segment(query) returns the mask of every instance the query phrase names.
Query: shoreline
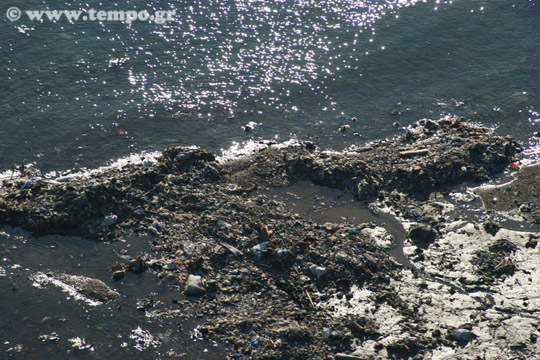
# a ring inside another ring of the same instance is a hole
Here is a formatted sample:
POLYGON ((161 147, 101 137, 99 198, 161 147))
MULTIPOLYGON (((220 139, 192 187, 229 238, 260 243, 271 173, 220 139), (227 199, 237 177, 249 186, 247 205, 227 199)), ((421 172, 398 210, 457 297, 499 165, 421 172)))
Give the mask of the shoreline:
POLYGON ((511 137, 492 136, 491 130, 456 118, 421 120, 395 140, 377 142, 344 154, 321 153, 310 141, 282 148, 269 145, 250 155, 218 163, 213 152, 185 147, 169 148, 153 163, 126 166, 62 183, 28 179, 4 180, 0 193, 0 225, 21 227, 37 236, 54 234, 75 235, 100 241, 117 241, 135 232, 155 236, 154 245, 134 260, 110 265, 116 281, 132 281, 133 273, 152 271, 191 300, 181 311, 202 313, 207 322, 198 329, 205 338, 227 342, 234 356, 257 359, 365 359, 394 357, 427 358, 476 357, 475 348, 482 348, 487 359, 504 353, 516 357, 538 353, 533 316, 539 315, 532 291, 537 278, 515 291, 531 305, 528 320, 523 327, 515 320, 503 335, 529 333, 507 349, 504 341, 492 340, 486 335, 491 325, 504 323, 508 315, 519 316, 526 306, 499 306, 517 293, 506 284, 528 272, 537 276, 535 263, 525 259, 536 256, 532 235, 512 232, 492 223, 471 224, 448 215, 449 186, 471 181, 481 184, 506 169, 519 156, 520 144, 511 137), (375 211, 389 210, 406 224, 405 254, 415 267, 401 266, 381 244, 375 223, 320 222, 292 214, 283 202, 253 191, 274 187, 288 187, 302 181, 351 193, 356 201, 368 204, 375 211), (466 242, 466 238, 483 240, 466 242))

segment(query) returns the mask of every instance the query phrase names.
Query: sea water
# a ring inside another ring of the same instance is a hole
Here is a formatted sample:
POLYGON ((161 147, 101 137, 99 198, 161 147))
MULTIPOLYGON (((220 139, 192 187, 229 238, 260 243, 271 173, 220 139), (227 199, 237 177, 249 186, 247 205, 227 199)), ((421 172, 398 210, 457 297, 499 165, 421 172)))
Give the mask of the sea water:
POLYGON ((8 170, 13 164, 32 163, 43 171, 101 167, 113 159, 142 151, 158 151, 172 145, 196 145, 219 152, 249 140, 311 139, 324 149, 340 150, 353 145, 396 136, 402 132, 399 125, 405 126, 421 118, 438 118, 448 114, 468 117, 498 129, 498 134, 511 134, 534 146, 538 142, 532 135, 539 130, 540 86, 540 7, 538 1, 516 0, 481 1, 477 0, 434 1, 318 0, 255 1, 205 0, 186 1, 140 0, 102 2, 29 0, 2 4, 0 11, 0 76, 1 80, 0 170, 8 170), (70 21, 66 19, 30 21, 25 10, 78 10, 137 11, 174 11, 174 19, 161 24, 151 21, 70 21), (11 21, 7 10, 15 5, 23 12, 19 20, 11 21), (351 126, 345 132, 338 131, 344 125, 351 126), (124 66, 113 66, 117 58, 124 66))

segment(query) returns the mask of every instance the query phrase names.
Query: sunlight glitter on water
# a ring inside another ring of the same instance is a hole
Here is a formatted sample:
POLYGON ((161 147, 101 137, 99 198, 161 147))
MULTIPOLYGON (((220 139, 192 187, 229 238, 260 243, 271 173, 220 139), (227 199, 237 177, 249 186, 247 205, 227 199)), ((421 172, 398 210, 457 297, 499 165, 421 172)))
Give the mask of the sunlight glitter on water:
MULTIPOLYGON (((392 123, 398 122, 406 126, 423 117, 437 118, 450 114, 501 125, 501 131, 528 134, 537 123, 525 122, 528 110, 537 111, 538 71, 534 66, 538 56, 537 7, 532 1, 512 4, 474 0, 469 2, 344 0, 330 1, 226 1, 196 0, 180 5, 164 1, 131 0, 129 7, 176 11, 176 20, 164 24, 107 22, 1 23, 3 40, 0 50, 5 52, 0 74, 6 80, 1 90, 4 118, 0 132, 1 171, 14 164, 33 163, 44 172, 59 169, 101 166, 109 160, 144 150, 160 150, 173 145, 196 145, 215 151, 243 141, 279 138, 321 138, 322 146, 339 150, 356 143, 394 136, 398 133, 392 123), (264 124, 248 134, 240 129, 249 122, 264 124), (350 132, 336 132, 344 123, 351 126, 350 132), (125 129, 130 135, 118 137, 117 128, 125 129), (355 125, 346 122, 353 117, 359 118, 355 125)), ((78 0, 66 0, 62 7, 87 8, 91 6, 78 0)), ((104 10, 119 9, 125 5, 103 3, 104 10)), ((26 6, 42 7, 40 0, 32 0, 26 6)))
POLYGON ((174 49, 158 56, 151 52, 145 52, 147 68, 169 68, 169 79, 148 87, 146 81, 138 82, 134 79, 147 77, 146 68, 140 73, 129 74, 133 84, 138 84, 137 92, 147 101, 164 103, 166 107, 179 103, 187 107, 195 105, 208 105, 212 108, 224 106, 233 109, 240 106, 239 99, 245 101, 267 92, 266 105, 278 105, 282 97, 287 96, 286 86, 308 84, 316 79, 333 75, 339 70, 354 67, 355 57, 345 55, 343 48, 365 48, 357 36, 363 32, 375 34, 372 27, 377 20, 396 13, 399 9, 414 5, 418 0, 402 1, 302 1, 286 2, 242 1, 219 3, 201 0, 186 8, 176 8, 179 23, 168 24, 155 32, 161 40, 175 45, 174 49))

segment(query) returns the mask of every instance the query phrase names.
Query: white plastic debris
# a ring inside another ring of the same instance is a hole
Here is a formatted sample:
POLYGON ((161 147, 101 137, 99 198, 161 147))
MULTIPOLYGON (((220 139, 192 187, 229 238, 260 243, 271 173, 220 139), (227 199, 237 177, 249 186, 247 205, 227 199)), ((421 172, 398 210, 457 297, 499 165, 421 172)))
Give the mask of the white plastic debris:
POLYGON ((101 226, 109 226, 114 224, 117 222, 118 218, 116 215, 112 214, 107 216, 106 216, 101 223, 101 226))
POLYGON ((317 279, 321 278, 321 277, 327 273, 327 269, 325 267, 314 265, 316 264, 313 264, 309 266, 308 269, 312 274, 316 276, 317 279))

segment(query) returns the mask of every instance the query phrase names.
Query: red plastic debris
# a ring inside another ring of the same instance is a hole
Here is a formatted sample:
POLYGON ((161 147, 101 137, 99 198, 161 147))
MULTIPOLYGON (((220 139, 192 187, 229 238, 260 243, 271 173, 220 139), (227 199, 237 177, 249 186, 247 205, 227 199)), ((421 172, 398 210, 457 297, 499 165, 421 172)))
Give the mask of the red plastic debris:
POLYGON ((512 163, 508 165, 510 166, 509 167, 513 169, 518 170, 520 168, 519 165, 515 164, 516 163, 512 163))

